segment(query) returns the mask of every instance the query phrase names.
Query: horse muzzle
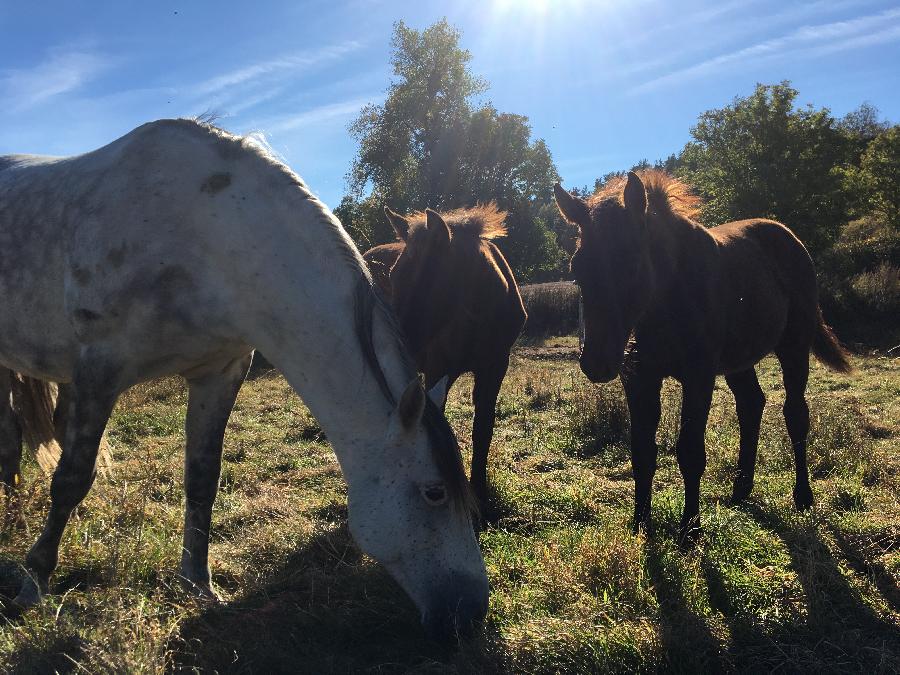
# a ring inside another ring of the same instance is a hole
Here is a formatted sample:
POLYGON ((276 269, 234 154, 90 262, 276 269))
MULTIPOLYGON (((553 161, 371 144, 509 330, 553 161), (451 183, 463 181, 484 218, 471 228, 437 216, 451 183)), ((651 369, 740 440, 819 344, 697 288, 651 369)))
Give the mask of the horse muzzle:
POLYGON ((624 357, 622 351, 616 352, 615 356, 611 356, 607 358, 602 358, 590 357, 588 351, 583 350, 580 357, 579 362, 580 367, 585 376, 593 383, 606 383, 616 378, 619 374, 623 365, 624 357))
POLYGON ((422 620, 426 633, 430 639, 442 643, 452 643, 471 636, 477 626, 486 616, 488 609, 489 590, 486 578, 481 578, 455 573, 435 591, 429 604, 429 608, 424 612, 422 620))

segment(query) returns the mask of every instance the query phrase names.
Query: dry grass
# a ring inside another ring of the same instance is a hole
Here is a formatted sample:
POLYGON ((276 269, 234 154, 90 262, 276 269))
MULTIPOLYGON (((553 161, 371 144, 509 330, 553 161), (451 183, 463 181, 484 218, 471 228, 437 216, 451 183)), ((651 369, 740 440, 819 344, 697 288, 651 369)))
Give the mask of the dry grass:
MULTIPOLYGON (((647 539, 629 533, 632 489, 627 451, 628 424, 620 385, 588 386, 572 360, 540 358, 542 348, 557 356, 571 338, 532 346, 515 356, 498 405, 499 419, 490 463, 496 518, 480 536, 492 586, 491 615, 478 636, 452 651, 424 641, 414 608, 379 566, 358 552, 347 533, 345 489, 336 461, 314 420, 280 377, 268 374, 244 385, 227 434, 222 487, 216 506, 211 557, 214 579, 228 600, 223 606, 200 605, 182 592, 175 574, 180 540, 184 388, 176 379, 151 383, 127 392, 116 409, 109 432, 117 459, 113 475, 99 482, 79 509, 63 541, 60 568, 44 605, 20 621, 0 624, 0 672, 167 672, 181 669, 226 672, 595 672, 607 670, 897 672, 900 668, 900 478, 900 366, 888 358, 860 359, 857 373, 848 379, 815 367, 811 381, 813 487, 818 505, 806 515, 791 509, 792 466, 780 411, 783 393, 776 364, 769 359, 760 366, 760 380, 767 395, 757 485, 751 501, 739 509, 727 504, 737 445, 737 426, 730 392, 722 384, 715 392, 707 439, 710 460, 703 484, 704 537, 696 550, 682 551, 673 543, 683 495, 672 451, 677 431, 678 387, 666 383, 659 439, 661 448, 653 513, 655 533, 647 539)), ((8 523, 0 535, 0 594, 14 593, 18 564, 39 528, 48 503, 47 480, 29 465, 22 497, 24 521, 8 523)), ((467 379, 452 391, 447 413, 466 447, 473 407, 467 379)))

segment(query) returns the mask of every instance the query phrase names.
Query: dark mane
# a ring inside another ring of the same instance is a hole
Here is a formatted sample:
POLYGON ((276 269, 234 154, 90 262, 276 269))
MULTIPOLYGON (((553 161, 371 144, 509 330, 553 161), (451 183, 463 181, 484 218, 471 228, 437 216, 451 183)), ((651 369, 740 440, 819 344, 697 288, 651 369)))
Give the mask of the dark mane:
MULTIPOLYGON (((355 310, 355 329, 366 362, 376 379, 383 394, 392 405, 397 405, 397 398, 391 390, 374 348, 373 329, 373 318, 376 311, 382 317, 405 358, 408 371, 412 373, 416 371, 408 359, 409 351, 406 347, 401 328, 379 289, 367 278, 362 278, 357 287, 355 310)), ((465 511, 477 511, 464 468, 456 436, 443 414, 427 395, 423 419, 423 423, 428 434, 433 457, 440 473, 446 484, 451 500, 465 511)))
MULTIPOLYGON (((499 239, 507 234, 507 229, 505 223, 507 212, 499 210, 494 201, 484 204, 479 204, 473 207, 456 209, 439 213, 454 233, 469 234, 485 240, 499 239)), ((426 218, 424 210, 412 213, 408 217, 410 231, 424 225, 426 218)))
MULTIPOLYGON (((696 220, 702 207, 702 201, 687 184, 664 171, 656 169, 636 171, 647 191, 649 209, 666 211, 674 215, 696 220)), ((593 195, 586 200, 589 207, 593 210, 610 201, 623 206, 623 193, 627 180, 625 175, 610 180, 593 195)))

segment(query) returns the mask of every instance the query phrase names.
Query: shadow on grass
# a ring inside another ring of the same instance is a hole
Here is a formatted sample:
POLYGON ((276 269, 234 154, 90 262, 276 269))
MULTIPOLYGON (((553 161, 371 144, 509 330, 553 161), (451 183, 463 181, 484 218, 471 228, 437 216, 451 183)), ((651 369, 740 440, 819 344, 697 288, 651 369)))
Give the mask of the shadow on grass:
POLYGON ((724 615, 732 634, 731 651, 740 654, 747 668, 764 670, 770 669, 840 671, 848 668, 868 672, 898 672, 900 668, 900 634, 896 625, 882 618, 870 607, 842 573, 839 563, 814 527, 798 527, 786 521, 784 517, 753 502, 746 502, 740 507, 760 525, 777 535, 784 543, 791 559, 791 568, 796 574, 803 592, 805 611, 794 619, 773 621, 767 625, 754 616, 743 616, 731 600, 726 581, 711 560, 704 560, 703 567, 712 606, 724 615))
POLYGON ((175 671, 262 672, 405 672, 414 669, 430 672, 489 672, 497 669, 491 644, 496 641, 496 632, 489 624, 471 641, 451 650, 426 641, 415 607, 381 567, 364 558, 352 542, 346 524, 315 536, 306 546, 290 555, 267 583, 226 604, 206 608, 202 613, 183 622, 170 644, 175 671))
MULTIPOLYGON (((667 560, 666 543, 653 536, 645 541, 646 567, 652 581, 659 606, 660 636, 668 668, 680 672, 717 672, 730 669, 722 658, 722 647, 705 620, 691 607, 681 582, 679 570, 672 560, 667 560)), ((682 554, 676 548, 668 552, 671 557, 680 558, 682 554)))

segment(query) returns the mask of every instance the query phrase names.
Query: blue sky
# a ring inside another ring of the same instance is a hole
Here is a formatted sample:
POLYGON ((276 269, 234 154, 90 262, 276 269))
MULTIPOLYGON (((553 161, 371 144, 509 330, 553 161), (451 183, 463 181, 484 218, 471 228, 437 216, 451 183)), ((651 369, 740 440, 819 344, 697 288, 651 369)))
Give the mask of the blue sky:
POLYGON ((698 114, 752 91, 755 82, 793 81, 802 102, 829 107, 839 116, 868 100, 893 122, 900 119, 900 4, 887 2, 844 0, 793 2, 762 0, 665 2, 661 0, 458 0, 403 2, 396 0, 311 1, 257 0, 253 3, 89 1, 24 2, 0 0, 0 154, 19 152, 72 154, 97 148, 147 120, 217 111, 222 125, 235 132, 264 131, 272 145, 331 207, 339 202, 355 147, 345 128, 365 102, 381 102, 391 78, 389 60, 392 23, 399 19, 421 29, 444 15, 463 32, 463 45, 472 52, 472 70, 492 84, 484 98, 500 110, 529 116, 536 136, 546 139, 566 186, 582 186, 608 171, 624 168, 643 158, 653 160, 681 149, 698 114))

